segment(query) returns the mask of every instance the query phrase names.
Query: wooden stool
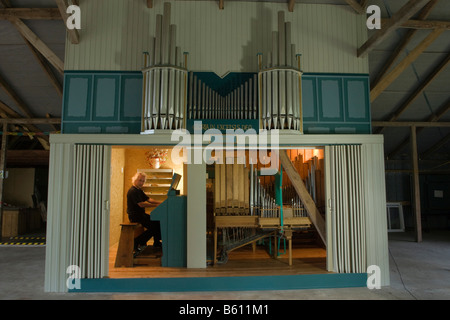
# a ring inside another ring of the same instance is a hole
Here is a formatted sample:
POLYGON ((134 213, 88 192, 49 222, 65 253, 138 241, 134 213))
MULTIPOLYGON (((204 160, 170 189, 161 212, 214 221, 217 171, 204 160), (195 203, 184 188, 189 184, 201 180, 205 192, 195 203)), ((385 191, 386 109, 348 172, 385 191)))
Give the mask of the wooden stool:
POLYGON ((115 267, 133 267, 133 252, 135 233, 135 228, 140 224, 136 223, 122 223, 121 226, 121 231, 117 253, 115 263, 115 267))

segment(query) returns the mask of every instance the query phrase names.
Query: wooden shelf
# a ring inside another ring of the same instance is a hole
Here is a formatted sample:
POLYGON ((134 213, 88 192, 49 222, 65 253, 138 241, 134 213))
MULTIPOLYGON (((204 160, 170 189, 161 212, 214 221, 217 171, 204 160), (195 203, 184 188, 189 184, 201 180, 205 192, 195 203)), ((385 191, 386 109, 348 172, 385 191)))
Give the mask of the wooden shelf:
POLYGON ((151 198, 160 201, 164 201, 167 197, 167 193, 170 187, 172 180, 173 173, 173 169, 139 169, 136 171, 145 173, 147 177, 146 181, 143 186, 143 191, 151 198))

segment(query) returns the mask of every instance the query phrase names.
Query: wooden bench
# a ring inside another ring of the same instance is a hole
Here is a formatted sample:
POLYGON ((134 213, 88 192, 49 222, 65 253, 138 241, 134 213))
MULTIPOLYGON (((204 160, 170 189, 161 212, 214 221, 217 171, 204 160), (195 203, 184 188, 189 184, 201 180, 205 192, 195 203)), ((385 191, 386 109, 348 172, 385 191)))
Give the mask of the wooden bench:
POLYGON ((115 267, 133 267, 133 254, 134 244, 135 232, 141 224, 135 223, 122 223, 121 226, 121 231, 117 253, 115 263, 115 267))

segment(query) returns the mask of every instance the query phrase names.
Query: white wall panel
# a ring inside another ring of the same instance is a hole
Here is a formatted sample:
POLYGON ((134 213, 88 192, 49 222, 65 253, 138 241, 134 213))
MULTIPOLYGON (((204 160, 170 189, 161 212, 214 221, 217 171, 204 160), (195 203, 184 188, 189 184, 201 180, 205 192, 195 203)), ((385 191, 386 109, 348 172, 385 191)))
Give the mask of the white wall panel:
MULTIPOLYGON (((292 23, 292 41, 295 45, 297 52, 302 54, 302 66, 304 72, 368 73, 368 58, 356 58, 356 49, 368 38, 364 15, 357 15, 347 6, 302 4, 296 4, 294 12, 288 12, 286 3, 227 1, 224 10, 219 10, 217 1, 171 1, 171 24, 177 24, 177 44, 184 51, 189 52, 188 69, 195 71, 213 71, 222 76, 231 71, 244 72, 252 72, 257 70, 257 53, 270 51, 272 32, 277 30, 277 19, 278 11, 285 11, 285 20, 292 23)), ((163 13, 164 1, 155 1, 153 9, 146 8, 145 1, 127 0, 97 0, 80 2, 82 25, 80 32, 80 44, 74 45, 67 41, 65 63, 65 70, 140 70, 143 64, 142 52, 149 50, 149 38, 154 36, 156 15, 163 13)))
POLYGON ((82 277, 98 278, 108 275, 109 208, 103 202, 109 199, 110 146, 76 146, 72 143, 52 143, 50 151, 49 191, 47 214, 47 240, 46 247, 45 284, 44 288, 46 292, 67 292, 66 281, 70 274, 66 273, 68 267, 73 264, 80 267, 82 277), (80 148, 88 149, 82 155, 78 152, 80 148))
POLYGON ((326 175, 327 227, 332 238, 328 240, 327 263, 327 270, 338 272, 366 272, 367 268, 372 265, 379 266, 381 273, 380 285, 385 286, 390 285, 386 214, 386 206, 383 149, 383 143, 368 143, 357 145, 348 145, 326 146, 325 151, 326 175))
POLYGON ((72 198, 72 188, 73 180, 72 173, 73 153, 74 155, 73 145, 69 143, 60 143, 52 146, 50 150, 49 169, 48 203, 47 208, 47 231, 46 248, 45 271, 45 279, 44 288, 46 292, 63 292, 67 291, 66 282, 67 275, 66 270, 69 261, 70 233, 70 229, 72 198))
POLYGON ((366 227, 367 255, 367 265, 377 265, 381 271, 381 285, 386 286, 390 284, 388 245, 386 206, 386 197, 383 144, 364 144, 361 149, 362 155, 363 191, 365 195, 366 227))

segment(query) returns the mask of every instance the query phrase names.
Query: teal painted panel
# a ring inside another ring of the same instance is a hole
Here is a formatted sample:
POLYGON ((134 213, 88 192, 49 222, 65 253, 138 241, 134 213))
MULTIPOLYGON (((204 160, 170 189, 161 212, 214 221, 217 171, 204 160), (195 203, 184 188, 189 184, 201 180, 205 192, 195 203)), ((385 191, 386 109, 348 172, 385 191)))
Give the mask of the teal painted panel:
POLYGON ((304 133, 307 134, 369 134, 371 131, 371 123, 332 123, 310 122, 304 122, 304 133))
POLYGON ((302 109, 303 117, 304 121, 318 121, 317 112, 318 109, 317 104, 317 98, 316 81, 316 77, 305 77, 305 75, 302 79, 302 109))
POLYGON ((70 133, 91 134, 95 134, 108 133, 115 134, 119 133, 124 134, 139 134, 141 129, 141 125, 140 121, 138 122, 63 122, 63 133, 70 133))
POLYGON ((121 120, 141 120, 142 114, 142 75, 137 76, 125 75, 122 76, 121 93, 121 120))
POLYGON ((336 77, 334 78, 319 78, 318 81, 319 103, 319 119, 322 121, 344 121, 344 115, 342 101, 342 80, 336 77))
POLYGON ((142 89, 142 74, 139 72, 113 72, 65 71, 65 86, 63 102, 63 112, 62 133, 116 133, 133 134, 140 133, 141 127, 142 89))
POLYGON ((337 274, 333 273, 331 274, 314 274, 282 276, 258 276, 224 277, 162 278, 152 278, 112 279, 108 278, 100 279, 80 279, 81 289, 69 289, 69 292, 184 292, 207 291, 245 291, 268 290, 289 290, 308 289, 331 288, 360 287, 365 287, 367 284, 367 273, 349 273, 337 274))
POLYGON ((63 111, 64 120, 90 120, 91 90, 92 77, 89 75, 78 75, 73 77, 67 78, 65 82, 64 97, 64 113, 63 111))
POLYGON ((160 221, 163 255, 161 259, 161 263, 162 267, 186 267, 187 263, 187 197, 174 195, 173 192, 169 192, 166 200, 151 212, 151 219, 155 221, 160 221))
POLYGON ((305 134, 371 134, 371 123, 369 81, 368 75, 350 74, 314 74, 310 73, 303 75, 302 83, 304 131, 305 134))
POLYGON ((118 91, 119 77, 117 76, 106 76, 102 75, 100 76, 94 76, 94 88, 93 111, 93 115, 92 119, 95 121, 109 121, 118 119, 118 103, 119 89, 118 91))

